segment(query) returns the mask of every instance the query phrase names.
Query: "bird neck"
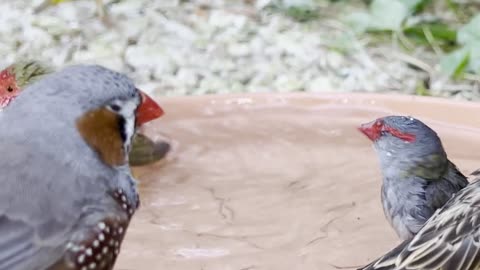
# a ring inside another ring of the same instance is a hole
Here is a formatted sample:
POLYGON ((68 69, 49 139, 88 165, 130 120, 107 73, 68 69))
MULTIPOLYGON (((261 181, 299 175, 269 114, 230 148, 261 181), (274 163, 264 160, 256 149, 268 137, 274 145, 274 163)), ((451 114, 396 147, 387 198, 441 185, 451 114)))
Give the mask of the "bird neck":
POLYGON ((447 173, 449 166, 449 161, 444 155, 434 154, 430 155, 404 158, 391 158, 387 160, 382 160, 381 163, 383 175, 387 178, 404 179, 408 179, 412 177, 419 177, 426 180, 438 180, 447 173))

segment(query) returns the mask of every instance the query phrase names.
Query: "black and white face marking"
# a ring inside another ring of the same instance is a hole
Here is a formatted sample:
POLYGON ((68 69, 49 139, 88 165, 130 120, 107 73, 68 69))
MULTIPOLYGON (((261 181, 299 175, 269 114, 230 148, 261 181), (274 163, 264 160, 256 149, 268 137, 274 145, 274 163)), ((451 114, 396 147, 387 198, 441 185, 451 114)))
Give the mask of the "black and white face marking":
POLYGON ((139 105, 141 101, 141 96, 137 95, 131 99, 123 100, 117 99, 113 100, 110 104, 106 106, 107 109, 119 115, 119 123, 121 136, 124 143, 124 149, 127 154, 130 151, 132 138, 135 132, 136 120, 136 110, 139 105))

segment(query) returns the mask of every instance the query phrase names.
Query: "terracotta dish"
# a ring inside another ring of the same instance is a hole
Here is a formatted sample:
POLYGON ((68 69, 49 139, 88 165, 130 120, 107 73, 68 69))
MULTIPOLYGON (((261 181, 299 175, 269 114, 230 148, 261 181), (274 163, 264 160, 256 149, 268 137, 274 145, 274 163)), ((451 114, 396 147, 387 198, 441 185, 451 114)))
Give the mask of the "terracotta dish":
POLYGON ((116 269, 235 270, 310 270, 353 269, 368 262, 400 242, 385 220, 380 203, 380 173, 377 159, 370 142, 355 129, 360 123, 390 114, 403 114, 415 116, 428 124, 438 132, 451 159, 467 174, 480 167, 480 105, 434 98, 389 95, 343 94, 260 94, 252 95, 186 97, 157 99, 167 114, 146 128, 146 133, 154 138, 167 137, 174 146, 166 161, 144 168, 135 168, 135 173, 139 178, 142 204, 131 225, 116 269))

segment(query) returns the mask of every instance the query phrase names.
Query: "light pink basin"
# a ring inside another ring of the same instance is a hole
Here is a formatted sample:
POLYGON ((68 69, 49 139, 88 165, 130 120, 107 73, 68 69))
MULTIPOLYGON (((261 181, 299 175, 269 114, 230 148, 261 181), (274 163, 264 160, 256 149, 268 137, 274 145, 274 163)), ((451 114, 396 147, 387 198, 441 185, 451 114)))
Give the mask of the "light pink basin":
POLYGON ((146 133, 153 137, 162 136, 170 139, 174 146, 167 160, 149 167, 134 169, 141 182, 140 188, 142 204, 129 229, 116 269, 234 270, 309 270, 350 269, 364 264, 391 248, 399 241, 383 216, 380 201, 380 174, 377 159, 369 141, 355 129, 358 124, 389 114, 407 114, 420 118, 438 132, 450 157, 465 174, 480 167, 480 106, 474 103, 453 102, 440 99, 407 96, 351 95, 262 94, 258 95, 185 97, 157 99, 167 113, 164 117, 148 126, 146 133))

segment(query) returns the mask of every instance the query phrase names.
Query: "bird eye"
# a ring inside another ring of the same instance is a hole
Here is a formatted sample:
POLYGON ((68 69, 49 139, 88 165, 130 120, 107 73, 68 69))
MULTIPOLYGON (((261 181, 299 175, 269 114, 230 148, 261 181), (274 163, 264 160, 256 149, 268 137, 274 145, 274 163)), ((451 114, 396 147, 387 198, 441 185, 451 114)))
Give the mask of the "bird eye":
POLYGON ((110 107, 112 110, 117 112, 121 110, 119 109, 121 109, 119 105, 115 104, 111 104, 113 105, 110 105, 110 107))
POLYGON ((8 92, 12 92, 15 90, 10 86, 8 86, 7 90, 8 92))

